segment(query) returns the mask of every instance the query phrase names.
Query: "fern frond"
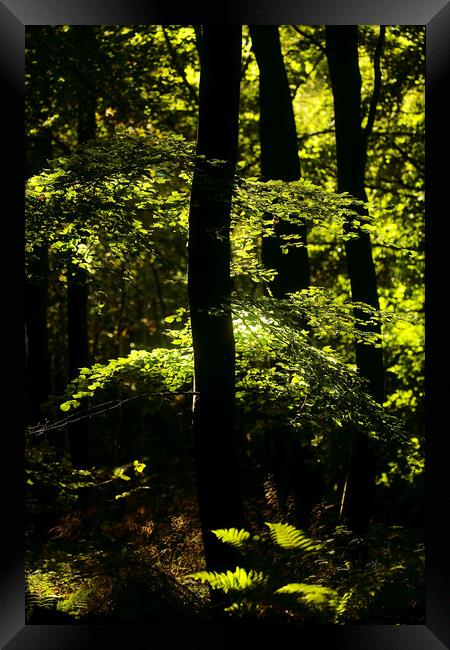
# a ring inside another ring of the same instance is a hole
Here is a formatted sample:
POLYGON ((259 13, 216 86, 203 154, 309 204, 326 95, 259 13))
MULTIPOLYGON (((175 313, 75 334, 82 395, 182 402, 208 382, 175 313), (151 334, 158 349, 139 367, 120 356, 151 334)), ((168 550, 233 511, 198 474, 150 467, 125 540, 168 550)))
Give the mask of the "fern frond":
POLYGON ((335 622, 338 622, 346 613, 349 608, 349 604, 352 598, 355 589, 350 589, 349 591, 345 592, 343 596, 337 601, 335 612, 335 622))
POLYGON ((276 590, 275 593, 280 594, 294 594, 298 596, 300 600, 309 605, 320 608, 332 604, 338 596, 337 592, 333 589, 319 585, 313 585, 302 583, 290 583, 276 590))
POLYGON ((257 586, 264 585, 268 578, 261 572, 257 572, 252 570, 248 571, 240 567, 236 567, 235 571, 219 572, 213 572, 203 571, 188 575, 188 577, 208 583, 214 589, 219 589, 226 593, 231 590, 240 591, 251 589, 257 586))
POLYGON ((53 610, 57 607, 58 597, 56 594, 47 594, 31 593, 27 592, 25 600, 25 612, 26 620, 29 621, 35 609, 53 610))
POLYGON ((225 543, 229 544, 239 549, 243 547, 250 538, 250 533, 243 529, 239 530, 235 528, 231 528, 227 529, 218 529, 210 531, 215 534, 218 539, 225 543))
POLYGON ((345 618, 353 617, 359 613, 365 611, 371 602, 383 588, 385 584, 393 578, 395 574, 404 569, 403 565, 397 565, 392 567, 376 567, 362 572, 356 577, 354 586, 342 596, 336 607, 336 622, 345 618))
POLYGON ((95 598, 95 594, 92 588, 88 587, 81 587, 75 591, 67 598, 58 603, 57 608, 60 611, 69 614, 75 618, 79 618, 88 613, 92 605, 93 599, 95 598))
POLYGON ((274 542, 275 543, 285 549, 299 549, 306 553, 318 552, 324 545, 309 538, 300 530, 289 524, 277 523, 266 523, 269 528, 271 537, 274 542))
POLYGON ((32 573, 27 571, 26 578, 26 616, 28 621, 35 609, 54 610, 61 596, 56 593, 55 587, 49 574, 38 570, 32 573))

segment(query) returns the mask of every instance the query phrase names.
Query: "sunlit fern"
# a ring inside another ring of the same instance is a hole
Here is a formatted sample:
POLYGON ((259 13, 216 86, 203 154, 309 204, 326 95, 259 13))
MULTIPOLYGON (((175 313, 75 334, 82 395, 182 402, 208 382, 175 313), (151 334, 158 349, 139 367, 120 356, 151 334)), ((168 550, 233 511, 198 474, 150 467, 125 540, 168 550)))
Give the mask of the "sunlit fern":
MULTIPOLYGON (((298 549, 305 553, 311 553, 316 552, 323 548, 323 544, 311 539, 302 531, 289 524, 279 523, 266 523, 269 529, 271 539, 277 545, 285 549, 298 549)), ((242 550, 252 542, 261 540, 259 536, 251 536, 249 532, 243 529, 230 528, 228 529, 217 529, 212 531, 221 541, 242 550)))
POLYGON ((239 530, 235 528, 231 528, 227 529, 219 529, 211 531, 223 542, 229 544, 236 548, 242 549, 250 539, 250 533, 243 529, 239 530))
POLYGON ((273 593, 278 594, 291 594, 295 595, 300 603, 304 603, 320 609, 327 607, 334 606, 335 602, 340 598, 336 590, 326 587, 320 585, 300 583, 290 583, 278 589, 273 593))
POLYGON ((291 525, 282 523, 266 523, 269 528, 272 540, 278 545, 285 549, 298 549, 306 553, 313 553, 319 551, 324 545, 309 538, 300 530, 291 525))
POLYGON ((75 591, 67 598, 62 601, 58 604, 58 609, 77 618, 79 618, 89 613, 92 607, 93 601, 96 596, 94 589, 91 587, 81 587, 75 591))
POLYGON ((222 590, 225 594, 229 591, 245 591, 266 584, 267 578, 264 573, 251 570, 247 572, 244 568, 236 567, 235 571, 219 572, 212 572, 204 571, 191 574, 187 576, 205 583, 208 583, 212 589, 222 590))
POLYGON ((319 567, 325 565, 331 570, 329 540, 325 543, 310 538, 302 531, 288 524, 266 522, 268 533, 254 536, 244 529, 219 529, 212 531, 222 542, 232 546, 240 552, 245 568, 241 567, 224 572, 202 571, 188 576, 228 595, 224 610, 231 615, 264 617, 268 614, 296 620, 339 624, 360 619, 367 614, 383 586, 391 581, 394 575, 404 567, 400 565, 391 567, 375 566, 357 569, 347 562, 345 572, 338 574, 333 570, 324 578, 319 567))
POLYGON ((25 598, 25 609, 26 621, 30 621, 34 611, 39 609, 44 610, 55 610, 58 600, 57 594, 49 593, 40 593, 27 591, 25 598))
POLYGON ((29 620, 35 609, 54 610, 60 597, 56 592, 54 585, 49 575, 40 571, 36 571, 32 573, 27 571, 26 578, 26 595, 25 599, 26 619, 29 620))

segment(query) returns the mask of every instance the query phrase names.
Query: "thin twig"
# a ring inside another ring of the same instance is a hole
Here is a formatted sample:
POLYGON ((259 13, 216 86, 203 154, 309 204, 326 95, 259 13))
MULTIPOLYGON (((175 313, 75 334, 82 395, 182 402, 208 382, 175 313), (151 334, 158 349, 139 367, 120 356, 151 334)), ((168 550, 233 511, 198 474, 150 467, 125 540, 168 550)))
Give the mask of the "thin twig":
POLYGON ((53 423, 45 422, 44 424, 26 428, 26 435, 31 436, 31 435, 38 436, 42 435, 48 431, 57 429, 59 430, 77 421, 99 415, 119 407, 125 403, 131 401, 144 398, 162 398, 177 395, 197 395, 198 393, 194 391, 164 391, 160 392, 146 393, 133 396, 120 400, 111 400, 81 410, 53 423))
POLYGON ((301 29, 297 26, 295 25, 291 25, 291 26, 294 30, 305 38, 313 43, 325 54, 326 50, 322 43, 310 34, 309 34, 301 29))
POLYGON ((325 129, 319 131, 303 134, 305 135, 298 136, 297 141, 302 141, 316 136, 321 135, 332 133, 334 133, 334 129, 325 129))

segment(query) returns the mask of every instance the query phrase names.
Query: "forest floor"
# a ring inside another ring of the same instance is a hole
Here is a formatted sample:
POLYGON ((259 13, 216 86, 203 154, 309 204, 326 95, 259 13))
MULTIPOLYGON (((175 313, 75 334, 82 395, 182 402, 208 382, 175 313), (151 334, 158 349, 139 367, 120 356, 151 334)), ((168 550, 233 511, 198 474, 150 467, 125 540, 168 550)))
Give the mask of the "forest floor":
MULTIPOLYGON (((205 569, 203 548, 193 472, 180 469, 179 461, 169 461, 172 470, 152 474, 145 485, 131 491, 122 498, 117 498, 117 482, 106 480, 90 488, 78 488, 77 497, 70 506, 61 509, 61 502, 52 504, 44 512, 41 493, 41 503, 28 505, 26 566, 27 584, 27 622, 31 624, 200 623, 215 620, 223 615, 222 606, 211 599, 209 587, 188 575, 205 569)), ((406 603, 401 604, 395 589, 375 622, 389 624, 401 622, 418 624, 423 622, 423 600, 420 596, 421 570, 419 559, 415 559, 411 569, 417 583, 406 603)), ((375 527, 373 556, 389 553, 396 562, 403 561, 417 544, 421 532, 409 531, 405 537, 400 527, 394 527, 389 533, 390 542, 386 547, 386 530, 375 527)), ((246 502, 248 530, 256 532, 264 521, 277 521, 277 513, 268 490, 259 497, 246 502)), ((319 523, 316 517, 308 533, 319 523)))
POLYGON ((67 513, 54 519, 49 529, 50 517, 38 519, 30 532, 27 556, 28 596, 28 623, 47 622, 46 618, 83 623, 96 622, 166 622, 192 620, 209 616, 209 588, 186 578, 187 574, 204 569, 203 547, 196 503, 185 477, 154 475, 145 490, 138 491, 129 498, 116 500, 103 494, 101 501, 98 494, 81 496, 81 504, 67 513))

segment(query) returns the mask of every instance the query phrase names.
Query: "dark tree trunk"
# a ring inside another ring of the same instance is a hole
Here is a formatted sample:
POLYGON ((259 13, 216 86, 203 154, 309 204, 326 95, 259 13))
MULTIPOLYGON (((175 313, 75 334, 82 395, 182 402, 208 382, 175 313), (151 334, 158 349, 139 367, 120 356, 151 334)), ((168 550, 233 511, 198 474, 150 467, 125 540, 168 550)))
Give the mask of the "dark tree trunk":
POLYGON ((234 420, 235 385, 235 347, 231 311, 228 302, 231 291, 230 266, 230 219, 231 199, 237 152, 240 71, 241 59, 241 26, 206 26, 203 30, 203 54, 200 81, 197 157, 192 187, 189 222, 188 265, 188 287, 194 351, 196 396, 193 407, 193 438, 200 514, 203 533, 207 568, 216 570, 230 568, 230 562, 235 562, 234 554, 210 533, 211 528, 240 527, 243 523, 243 511, 234 420), (211 165, 213 159, 223 162, 211 165))
MULTIPOLYGON (((90 359, 88 337, 88 299, 87 272, 83 269, 69 264, 68 273, 68 363, 70 380, 77 376, 79 368, 89 365, 90 359)), ((77 33, 78 63, 80 71, 78 93, 78 103, 77 136, 78 144, 84 144, 96 137, 96 116, 97 92, 95 82, 95 74, 92 67, 96 54, 96 42, 95 29, 90 26, 77 26, 77 33)), ((81 420, 69 426, 69 441, 72 464, 76 467, 86 467, 88 463, 88 420, 81 420)))
MULTIPOLYGON (((253 49, 259 69, 260 119, 259 125, 261 152, 261 174, 264 180, 282 180, 287 182, 298 180, 301 175, 295 120, 290 91, 282 54, 278 26, 250 26, 253 49)), ((294 517, 297 524, 304 524, 318 496, 312 489, 319 484, 309 464, 305 464, 307 457, 298 440, 285 428, 279 427, 267 434, 272 437, 273 459, 272 470, 277 488, 279 505, 286 515, 289 495, 295 498, 296 505, 294 517)), ((302 224, 296 225, 276 221, 275 213, 275 236, 262 239, 262 259, 264 266, 275 269, 277 273, 270 287, 275 298, 283 298, 288 293, 308 288, 310 281, 306 226, 302 224), (283 254, 281 235, 294 234, 300 237, 303 247, 289 249, 288 254, 283 254)))
MULTIPOLYGON (((72 379, 78 375, 78 368, 89 366, 89 355, 87 329, 87 288, 84 270, 74 266, 70 270, 71 274, 68 280, 68 360, 69 379, 72 379)), ((88 443, 87 420, 81 420, 71 424, 69 428, 69 436, 71 460, 74 467, 86 467, 88 459, 88 443)))
MULTIPOLYGON (((367 200, 364 182, 366 153, 366 145, 361 126, 361 79, 358 60, 358 26, 326 26, 326 50, 334 101, 338 183, 338 192, 348 192, 356 198, 363 201, 367 200)), ((367 533, 373 496, 374 478, 374 458, 366 435, 355 434, 352 442, 349 477, 344 511, 350 526, 356 533, 367 533)), ((346 227, 346 232, 355 232, 360 236, 345 243, 347 265, 353 301, 366 303, 374 308, 379 309, 376 277, 369 234, 357 229, 349 222, 346 227)), ((367 380, 370 392, 377 402, 382 403, 384 394, 384 370, 382 348, 356 343, 356 362, 360 375, 367 380)), ((380 327, 366 322, 359 327, 363 331, 380 333, 380 327)), ((357 308, 354 313, 358 318, 367 321, 367 317, 357 308)))
MULTIPOLYGON (((273 180, 294 181, 299 179, 301 174, 298 152, 296 127, 290 91, 281 49, 278 26, 250 26, 253 49, 259 69, 260 117, 259 126, 261 153, 261 173, 264 180, 273 180)), ((274 296, 280 298, 291 292, 307 288, 310 284, 308 256, 306 245, 306 228, 304 224, 295 225, 284 222, 277 222, 275 213, 275 237, 263 238, 262 251, 262 261, 265 266, 274 269, 278 272, 270 287, 274 296), (282 253, 280 236, 294 233, 300 237, 303 246, 298 248, 290 248, 287 254, 282 253)))
MULTIPOLYGON (((26 380, 27 394, 26 399, 27 411, 26 422, 35 424, 41 416, 41 405, 48 400, 50 392, 50 361, 47 322, 48 294, 48 248, 44 242, 34 253, 34 258, 30 265, 30 277, 26 280, 25 295, 25 311, 27 344, 26 367, 26 380)), ((52 147, 50 130, 44 129, 36 137, 27 139, 26 164, 26 177, 28 178, 40 172, 45 166, 47 160, 51 158, 52 147)))
POLYGON ((25 306, 27 349, 27 423, 37 423, 42 416, 41 405, 49 399, 50 389, 50 368, 49 345, 47 325, 48 291, 48 250, 45 243, 34 252, 35 258, 31 264, 29 269, 31 277, 27 279, 25 290, 25 306))

